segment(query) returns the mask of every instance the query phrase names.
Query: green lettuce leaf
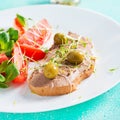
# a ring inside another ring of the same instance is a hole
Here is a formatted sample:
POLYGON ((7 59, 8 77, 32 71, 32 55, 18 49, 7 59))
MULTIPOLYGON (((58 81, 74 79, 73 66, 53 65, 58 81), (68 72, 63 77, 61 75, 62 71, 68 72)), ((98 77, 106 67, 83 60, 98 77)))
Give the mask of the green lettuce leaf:
POLYGON ((0 81, 0 88, 8 88, 9 87, 8 84, 5 83, 1 83, 0 81))
POLYGON ((13 28, 9 28, 7 32, 8 33, 9 33, 10 40, 13 40, 15 43, 18 39, 18 30, 16 30, 13 28))
POLYGON ((9 64, 7 60, 3 62, 0 64, 0 73, 4 73, 7 67, 10 63, 9 64))
POLYGON ((1 73, 0 75, 0 82, 5 82, 6 79, 5 78, 1 73))
POLYGON ((5 72, 6 74, 5 78, 6 76, 6 82, 9 82, 16 78, 20 73, 19 72, 19 71, 14 63, 12 63, 6 68, 5 72))

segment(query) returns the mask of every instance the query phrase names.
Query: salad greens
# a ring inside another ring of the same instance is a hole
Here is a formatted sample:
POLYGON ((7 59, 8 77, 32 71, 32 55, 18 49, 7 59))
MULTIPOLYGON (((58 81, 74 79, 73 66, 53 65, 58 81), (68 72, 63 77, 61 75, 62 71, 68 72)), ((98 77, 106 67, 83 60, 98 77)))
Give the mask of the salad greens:
POLYGON ((8 88, 9 87, 8 84, 5 83, 1 83, 0 81, 0 88, 8 88))
POLYGON ((5 53, 12 52, 12 51, 14 44, 18 39, 18 31, 13 28, 10 28, 6 31, 2 31, 0 34, 0 54, 3 53, 5 53))
MULTIPOLYGON (((12 52, 14 45, 18 39, 19 34, 17 29, 16 31, 14 28, 10 28, 7 30, 6 31, 2 28, 1 30, 0 28, 0 54, 6 54, 8 58, 9 57, 12 56, 12 52)), ((7 60, 5 61, 3 61, 0 65, 0 88, 6 88, 8 87, 8 83, 13 80, 20 74, 18 68, 17 70, 17 66, 13 63, 7 60)))
POLYGON ((1 73, 0 76, 0 82, 5 82, 5 78, 1 73))
POLYGON ((15 43, 18 39, 18 30, 16 30, 13 28, 9 28, 7 31, 7 33, 9 33, 10 40, 13 40, 15 43))
POLYGON ((6 81, 9 82, 14 79, 15 79, 15 76, 16 78, 19 74, 19 71, 14 63, 10 63, 12 64, 8 65, 5 71, 6 75, 6 81))
POLYGON ((2 87, 6 88, 8 85, 6 84, 16 78, 19 74, 19 71, 14 63, 11 62, 10 64, 8 61, 5 61, 1 63, 0 66, 0 88, 4 88, 2 87), (5 74, 5 76, 2 75, 5 74))
POLYGON ((0 64, 0 73, 6 72, 5 71, 6 69, 9 64, 9 62, 7 60, 3 62, 0 64))
MULTIPOLYGON (((46 19, 43 19, 39 22, 42 23, 39 25, 40 24, 36 24, 37 26, 29 24, 29 20, 31 22, 35 22, 30 18, 24 18, 26 17, 19 15, 21 14, 16 14, 15 18, 14 19, 14 26, 7 29, 7 30, 3 28, 0 28, 0 88, 7 88, 11 82, 20 84, 24 82, 27 78, 28 72, 28 65, 26 61, 25 60, 24 56, 28 58, 33 61, 36 61, 41 59, 45 56, 45 52, 48 52, 48 50, 44 51, 40 49, 38 49, 39 46, 40 48, 43 43, 44 45, 44 40, 49 39, 51 35, 51 29, 51 28, 46 19), (31 28, 32 31, 31 34, 25 34, 29 32, 29 28, 31 28), (41 27, 41 25, 41 24, 45 24, 45 26, 41 27), (50 30, 49 31, 46 29, 50 28, 50 30), (35 44, 36 45, 32 46, 34 42, 35 44), (50 34, 48 34, 49 32, 50 34), (32 36, 32 40, 31 38, 32 36), (41 29, 38 29, 39 28, 41 29)), ((62 54, 64 54, 63 52, 62 54)))

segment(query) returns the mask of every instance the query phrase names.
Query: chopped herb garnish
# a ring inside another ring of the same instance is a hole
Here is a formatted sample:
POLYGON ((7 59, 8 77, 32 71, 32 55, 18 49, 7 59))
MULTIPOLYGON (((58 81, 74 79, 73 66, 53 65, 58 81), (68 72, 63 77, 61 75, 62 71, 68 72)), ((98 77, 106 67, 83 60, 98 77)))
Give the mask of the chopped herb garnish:
POLYGON ((54 58, 51 58, 50 61, 53 62, 54 60, 54 58))
POLYGON ((64 48, 66 47, 61 46, 56 52, 56 54, 60 57, 64 57, 64 56, 67 51, 68 50, 64 48))
POLYGON ((93 73, 96 73, 96 69, 94 69, 93 73))
POLYGON ((84 47, 86 47, 87 43, 83 40, 80 40, 81 45, 84 47))
POLYGON ((109 71, 112 72, 116 71, 118 68, 110 68, 109 71))
POLYGON ((32 20, 33 22, 33 19, 32 18, 28 18, 28 20, 32 20))
POLYGON ((76 49, 78 44, 78 40, 73 40, 71 44, 70 49, 76 49))
POLYGON ((47 49, 43 52, 48 53, 50 51, 47 49))

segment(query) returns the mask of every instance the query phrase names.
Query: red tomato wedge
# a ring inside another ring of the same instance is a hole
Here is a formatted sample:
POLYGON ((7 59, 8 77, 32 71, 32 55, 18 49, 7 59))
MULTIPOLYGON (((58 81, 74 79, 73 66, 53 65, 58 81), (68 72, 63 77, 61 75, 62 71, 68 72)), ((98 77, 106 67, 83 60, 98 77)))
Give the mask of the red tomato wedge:
POLYGON ((15 17, 14 24, 15 28, 18 30, 20 35, 24 34, 25 32, 25 31, 24 27, 20 24, 18 19, 16 18, 15 17))
POLYGON ((12 81, 15 83, 22 83, 27 79, 28 71, 28 66, 26 61, 25 61, 22 53, 19 45, 15 44, 14 46, 13 55, 13 62, 15 63, 17 67, 20 72, 20 74, 12 81))
POLYGON ((21 49, 23 54, 28 57, 36 61, 36 60, 40 60, 40 59, 44 58, 45 54, 46 53, 41 50, 40 49, 43 44, 47 42, 50 38, 52 33, 52 29, 47 20, 45 19, 43 19, 31 28, 28 29, 18 40, 21 49))
POLYGON ((13 83, 21 84, 22 83, 25 81, 26 81, 28 73, 28 67, 27 63, 23 62, 25 63, 23 64, 21 70, 20 68, 20 73, 13 81, 13 83))
POLYGON ((3 61, 8 60, 8 57, 4 54, 0 54, 0 65, 3 61))
POLYGON ((29 45, 23 44, 20 45, 20 46, 22 53, 29 57, 32 62, 32 60, 36 60, 36 61, 41 59, 45 57, 45 51, 44 53, 41 49, 33 47, 29 45))

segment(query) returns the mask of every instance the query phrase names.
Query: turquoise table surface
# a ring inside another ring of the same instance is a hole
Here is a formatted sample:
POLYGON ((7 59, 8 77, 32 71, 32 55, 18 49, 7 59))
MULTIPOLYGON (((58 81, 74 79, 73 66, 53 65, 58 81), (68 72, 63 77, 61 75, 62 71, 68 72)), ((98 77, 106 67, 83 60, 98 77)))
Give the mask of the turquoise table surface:
MULTIPOLYGON (((93 99, 83 103, 70 107, 58 110, 45 112, 33 113, 22 114, 10 113, 0 113, 0 120, 120 120, 120 83, 113 88, 105 93, 93 99)), ((78 7, 90 9, 100 12, 106 15, 111 17, 120 23, 120 0, 82 0, 80 5, 78 7)), ((0 10, 2 10, 14 7, 18 7, 28 5, 43 4, 50 3, 49 0, 0 0, 0 10)))

